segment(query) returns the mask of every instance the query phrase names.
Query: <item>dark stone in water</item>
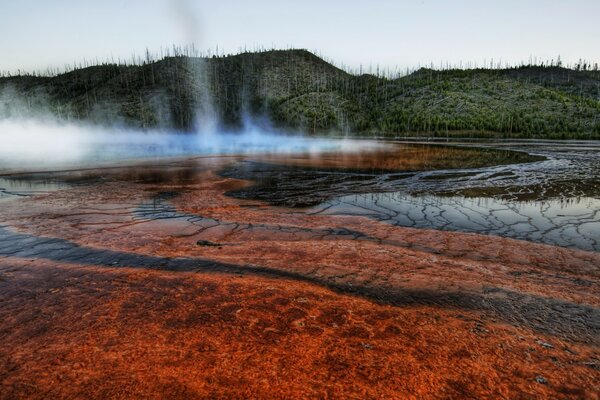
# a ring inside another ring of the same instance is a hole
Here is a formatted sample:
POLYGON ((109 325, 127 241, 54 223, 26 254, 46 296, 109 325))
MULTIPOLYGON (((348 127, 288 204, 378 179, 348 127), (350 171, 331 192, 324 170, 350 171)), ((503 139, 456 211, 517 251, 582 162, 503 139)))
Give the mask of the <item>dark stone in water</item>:
POLYGON ((195 243, 199 246, 214 247, 219 247, 223 246, 221 244, 205 240, 200 240, 195 243))

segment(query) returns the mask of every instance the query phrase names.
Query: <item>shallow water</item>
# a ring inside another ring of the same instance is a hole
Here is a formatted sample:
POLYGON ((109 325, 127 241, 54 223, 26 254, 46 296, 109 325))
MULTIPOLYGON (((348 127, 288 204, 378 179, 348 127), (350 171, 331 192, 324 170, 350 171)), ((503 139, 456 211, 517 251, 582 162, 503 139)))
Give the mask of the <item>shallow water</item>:
POLYGON ((600 148, 596 142, 568 144, 536 143, 501 144, 502 147, 516 149, 545 156, 546 160, 533 163, 512 165, 474 170, 472 175, 453 177, 449 174, 435 173, 422 177, 406 187, 404 191, 388 193, 375 193, 341 197, 321 205, 315 212, 342 214, 365 215, 401 226, 482 233, 588 250, 600 251, 600 148))
POLYGON ((485 197, 467 198, 456 196, 451 197, 430 195, 416 196, 406 194, 402 192, 349 195, 332 200, 314 208, 311 212, 330 215, 360 215, 391 223, 395 225, 408 227, 482 233, 588 250, 600 251, 600 199, 587 197, 534 201, 516 201, 485 197))
POLYGON ((600 144, 596 142, 523 142, 461 143, 460 146, 522 151, 541 158, 523 162, 473 168, 442 168, 429 171, 354 171, 344 171, 328 168, 301 168, 250 162, 230 175, 257 180, 255 185, 232 193, 235 197, 261 199, 277 205, 308 207, 306 212, 314 214, 361 215, 400 226, 481 233, 587 250, 600 251, 600 144))
POLYGON ((0 200, 18 197, 26 197, 53 191, 67 186, 65 183, 57 181, 39 180, 25 179, 11 178, 9 179, 0 177, 0 200))
MULTIPOLYGON (((596 142, 504 142, 460 143, 460 147, 420 144, 392 144, 388 142, 327 140, 313 145, 306 141, 292 153, 282 155, 278 153, 248 154, 227 158, 228 166, 215 171, 224 177, 248 180, 254 183, 227 193, 237 198, 262 200, 273 205, 297 208, 296 212, 314 214, 359 215, 400 226, 481 233, 600 252, 600 144, 596 142)), ((200 171, 209 170, 197 158, 173 160, 162 158, 159 164, 131 164, 125 167, 0 176, 0 200, 37 195, 73 185, 90 185, 107 180, 173 186, 179 190, 202 181, 200 171)))

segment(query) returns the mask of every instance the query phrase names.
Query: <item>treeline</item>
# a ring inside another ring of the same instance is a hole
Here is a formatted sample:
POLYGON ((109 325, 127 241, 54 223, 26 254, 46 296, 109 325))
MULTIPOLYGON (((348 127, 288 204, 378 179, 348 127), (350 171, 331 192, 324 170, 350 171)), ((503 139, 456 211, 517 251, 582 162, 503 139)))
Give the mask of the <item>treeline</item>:
POLYGON ((210 118, 227 127, 240 127, 246 118, 264 118, 282 128, 318 133, 325 132, 389 136, 416 135, 438 136, 451 135, 493 135, 528 137, 576 137, 591 138, 600 136, 600 72, 595 65, 583 61, 572 68, 566 68, 558 61, 507 68, 440 69, 424 68, 402 76, 396 72, 377 71, 373 74, 350 73, 305 50, 267 50, 227 56, 200 54, 193 48, 174 48, 164 51, 159 62, 151 53, 127 63, 108 63, 80 68, 54 76, 15 76, 0 78, 0 117, 39 113, 44 110, 62 119, 89 120, 98 123, 120 123, 145 128, 155 127, 184 130, 195 130, 203 118, 210 118))
MULTIPOLYGON (((141 66, 174 57, 201 58, 226 58, 244 54, 251 54, 268 53, 283 50, 256 45, 250 48, 247 46, 239 47, 236 53, 227 53, 218 47, 214 49, 200 50, 193 44, 187 45, 174 45, 161 47, 156 51, 150 51, 147 47, 141 55, 134 52, 128 57, 116 57, 112 55, 103 59, 84 59, 61 67, 50 66, 42 70, 0 70, 0 78, 17 77, 51 77, 94 66, 141 66)), ((439 64, 432 62, 411 67, 407 66, 404 68, 375 65, 352 67, 337 63, 317 50, 312 50, 313 54, 330 65, 335 66, 352 75, 374 75, 381 78, 396 79, 410 74, 421 69, 428 69, 440 71, 459 70, 492 70, 513 69, 527 67, 555 67, 580 71, 600 71, 599 63, 579 58, 578 62, 563 63, 559 54, 556 59, 547 60, 531 56, 528 61, 513 63, 496 59, 484 60, 480 63, 476 61, 462 61, 454 63, 440 61, 439 64)), ((291 52, 299 50, 291 47, 282 51, 291 52)))

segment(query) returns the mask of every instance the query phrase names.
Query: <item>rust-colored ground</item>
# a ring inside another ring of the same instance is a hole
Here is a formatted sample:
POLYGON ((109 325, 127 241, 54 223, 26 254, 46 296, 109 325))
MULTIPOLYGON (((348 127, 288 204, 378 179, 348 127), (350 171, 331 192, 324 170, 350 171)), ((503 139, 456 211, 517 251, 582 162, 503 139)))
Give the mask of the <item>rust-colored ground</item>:
POLYGON ((0 219, 0 398, 407 398, 567 398, 598 399, 600 379, 600 331, 599 254, 479 235, 400 228, 357 217, 320 216, 228 197, 224 193, 248 183, 215 175, 223 161, 206 159, 195 170, 171 168, 158 175, 137 170, 110 171, 95 184, 74 187, 23 200, 2 202, 0 219))

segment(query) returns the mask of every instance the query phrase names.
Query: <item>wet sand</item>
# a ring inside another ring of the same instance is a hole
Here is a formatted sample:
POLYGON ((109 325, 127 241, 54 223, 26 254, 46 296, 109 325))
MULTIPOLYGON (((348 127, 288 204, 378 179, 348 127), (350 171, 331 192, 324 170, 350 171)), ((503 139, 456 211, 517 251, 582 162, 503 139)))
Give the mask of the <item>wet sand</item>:
POLYGON ((162 165, 67 174, 67 186, 29 197, 1 201, 0 220, 0 398, 421 398, 566 398, 597 399, 600 376, 600 254, 492 236, 399 227, 362 216, 324 215, 228 195, 249 187, 253 183, 221 173, 231 165, 231 159, 205 158, 162 165))

